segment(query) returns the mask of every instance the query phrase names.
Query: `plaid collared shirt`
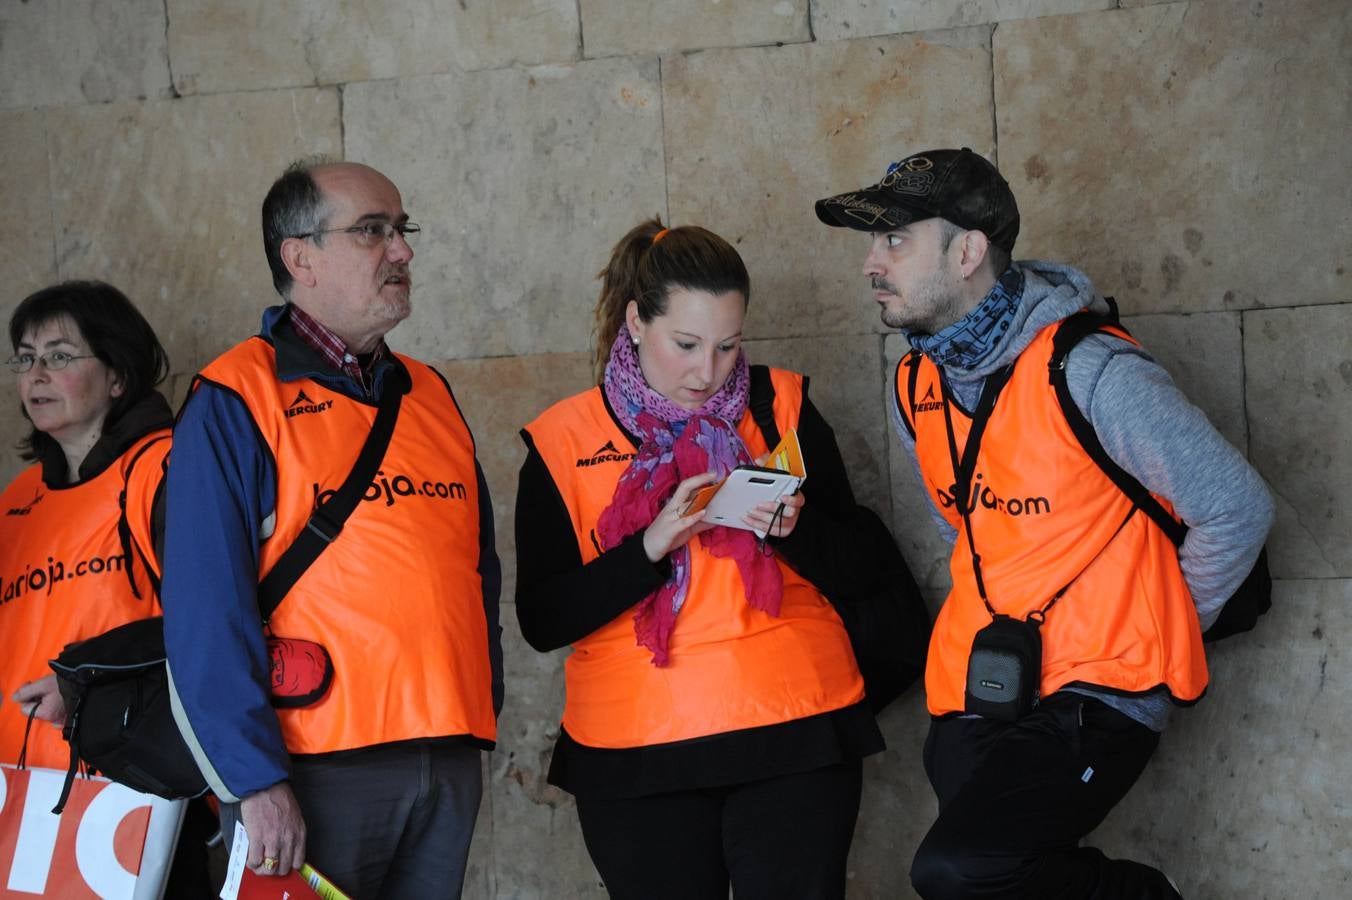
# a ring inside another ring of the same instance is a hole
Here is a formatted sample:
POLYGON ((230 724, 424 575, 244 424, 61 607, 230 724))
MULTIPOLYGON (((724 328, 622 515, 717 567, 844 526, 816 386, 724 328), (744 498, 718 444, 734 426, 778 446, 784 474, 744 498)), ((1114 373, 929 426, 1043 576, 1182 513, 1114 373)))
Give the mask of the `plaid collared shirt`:
POLYGON ((388 353, 388 348, 383 338, 371 355, 367 364, 364 368, 356 356, 348 352, 345 342, 331 330, 293 304, 288 304, 290 322, 299 338, 319 354, 334 368, 343 372, 358 382, 369 396, 371 389, 370 374, 376 363, 388 353))

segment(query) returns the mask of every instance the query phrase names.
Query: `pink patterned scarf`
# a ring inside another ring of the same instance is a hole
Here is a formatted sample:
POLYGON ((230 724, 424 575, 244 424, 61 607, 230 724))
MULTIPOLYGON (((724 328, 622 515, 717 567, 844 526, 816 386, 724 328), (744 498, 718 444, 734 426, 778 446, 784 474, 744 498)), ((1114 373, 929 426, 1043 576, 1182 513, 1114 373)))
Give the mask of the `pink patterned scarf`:
MULTIPOLYGON (((628 329, 622 326, 612 347, 602 383, 608 402, 626 431, 641 438, 639 452, 619 481, 610 505, 602 512, 596 527, 601 547, 607 550, 649 526, 683 479, 712 470, 721 478, 738 465, 753 461, 735 428, 747 409, 750 378, 745 353, 741 353, 727 381, 697 410, 691 411, 674 403, 652 389, 644 380, 628 329)), ((782 594, 782 574, 774 557, 763 554, 752 531, 717 526, 698 535, 701 544, 713 557, 731 557, 737 562, 749 606, 778 616, 782 594)), ((637 643, 653 652, 652 664, 663 667, 669 663, 668 644, 678 614, 685 603, 690 579, 690 552, 688 544, 671 552, 671 579, 639 603, 634 614, 637 643)))

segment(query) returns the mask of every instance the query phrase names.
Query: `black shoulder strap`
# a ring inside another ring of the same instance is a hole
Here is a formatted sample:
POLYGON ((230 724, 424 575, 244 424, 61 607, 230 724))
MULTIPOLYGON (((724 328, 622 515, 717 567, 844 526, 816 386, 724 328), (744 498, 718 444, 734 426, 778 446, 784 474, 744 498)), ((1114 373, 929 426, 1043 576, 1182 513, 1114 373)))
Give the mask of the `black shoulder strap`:
POLYGON ((351 471, 334 495, 314 511, 304 527, 259 585, 258 596, 261 617, 265 625, 282 600, 308 568, 337 537, 375 475, 387 449, 398 417, 402 396, 411 388, 403 366, 396 366, 386 375, 384 388, 372 427, 351 471))
POLYGON ((778 445, 781 437, 774 415, 773 406, 775 398, 775 391, 768 367, 761 365, 751 365, 750 372, 749 408, 769 448, 773 448, 778 445))
POLYGON ((1054 389, 1065 419, 1083 448, 1101 469, 1133 503, 1154 520, 1175 545, 1181 545, 1187 533, 1187 526, 1172 516, 1138 480, 1123 469, 1106 453, 1092 425, 1071 397, 1066 376, 1066 361, 1071 349, 1085 337, 1109 326, 1120 328, 1115 305, 1110 302, 1110 314, 1102 315, 1081 312, 1062 320, 1053 338, 1053 349, 1049 364, 1049 380, 1054 389))
MULTIPOLYGON (((145 443, 138 449, 129 462, 124 473, 124 483, 119 494, 119 516, 117 524, 117 531, 123 556, 126 561, 124 569, 127 576, 133 597, 139 600, 143 599, 135 582, 133 548, 140 558, 154 592, 158 597, 160 585, 160 580, 150 564, 145 551, 132 538, 127 511, 127 494, 131 476, 137 463, 148 449, 162 441, 170 439, 168 435, 163 435, 145 443)), ((157 487, 157 496, 161 487, 157 487)))

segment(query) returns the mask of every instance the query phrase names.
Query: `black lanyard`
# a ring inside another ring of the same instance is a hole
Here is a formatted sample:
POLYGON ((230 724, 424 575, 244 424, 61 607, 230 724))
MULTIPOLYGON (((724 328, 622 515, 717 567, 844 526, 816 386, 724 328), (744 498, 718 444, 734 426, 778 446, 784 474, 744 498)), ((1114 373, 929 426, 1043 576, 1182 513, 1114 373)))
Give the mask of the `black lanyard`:
POLYGON ((979 594, 992 616, 996 614, 988 599, 980 566, 980 557, 975 546, 969 512, 969 498, 981 440, 1000 392, 1011 376, 1013 369, 1012 364, 986 377, 977 407, 971 418, 971 424, 961 459, 958 454, 951 413, 952 396, 942 369, 936 367, 940 383, 946 429, 954 480, 951 493, 963 519, 979 594))

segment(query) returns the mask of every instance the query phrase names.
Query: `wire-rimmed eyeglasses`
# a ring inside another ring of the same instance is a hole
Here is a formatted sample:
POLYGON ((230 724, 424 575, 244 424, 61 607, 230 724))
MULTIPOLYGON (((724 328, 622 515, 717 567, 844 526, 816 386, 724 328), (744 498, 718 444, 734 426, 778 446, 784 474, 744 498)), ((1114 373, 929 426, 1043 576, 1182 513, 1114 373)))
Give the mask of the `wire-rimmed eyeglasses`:
POLYGON ((13 374, 23 374, 32 369, 35 363, 41 363, 45 370, 54 371, 65 369, 73 360, 97 358, 93 355, 80 355, 58 350, 54 350, 38 355, 27 353, 20 353, 6 360, 6 364, 13 374))
POLYGON ((396 223, 382 222, 369 222, 343 227, 317 230, 291 236, 300 239, 306 239, 325 234, 342 233, 354 235, 360 242, 367 246, 374 246, 379 242, 389 245, 397 232, 408 244, 421 232, 420 226, 411 222, 396 223))

